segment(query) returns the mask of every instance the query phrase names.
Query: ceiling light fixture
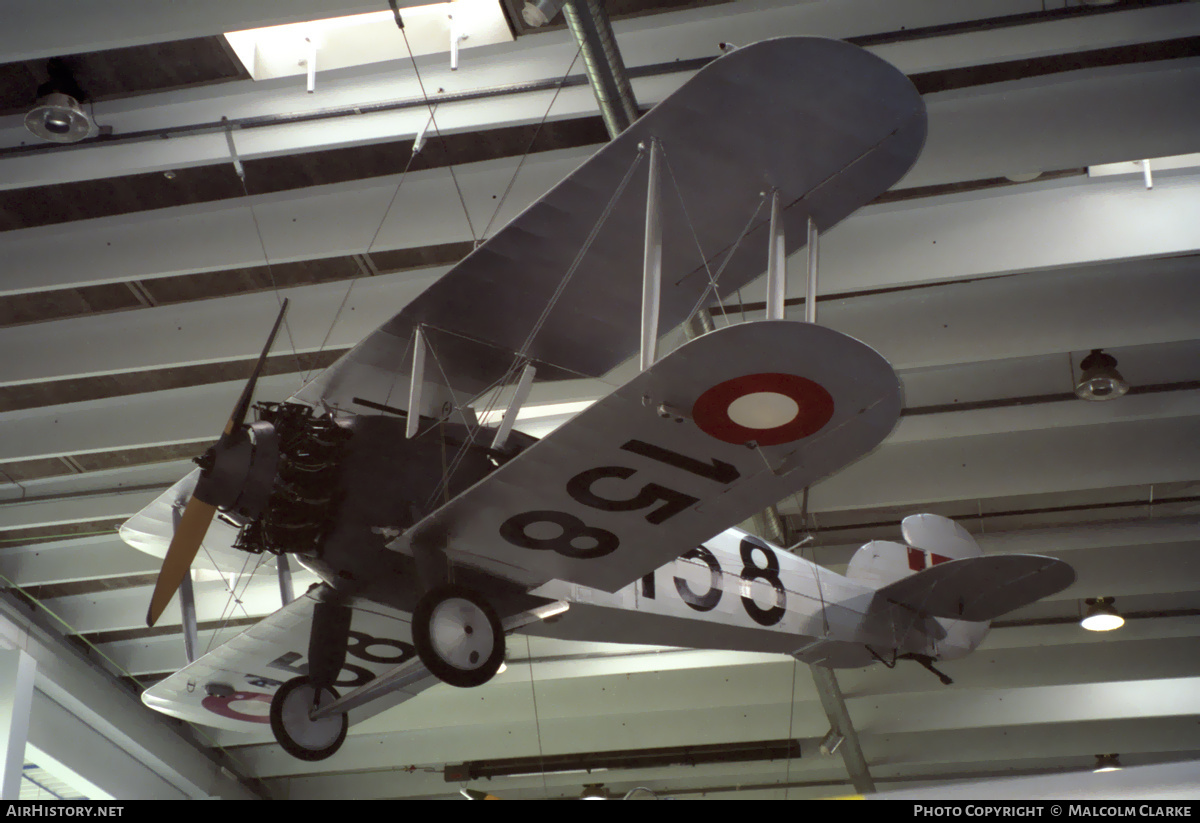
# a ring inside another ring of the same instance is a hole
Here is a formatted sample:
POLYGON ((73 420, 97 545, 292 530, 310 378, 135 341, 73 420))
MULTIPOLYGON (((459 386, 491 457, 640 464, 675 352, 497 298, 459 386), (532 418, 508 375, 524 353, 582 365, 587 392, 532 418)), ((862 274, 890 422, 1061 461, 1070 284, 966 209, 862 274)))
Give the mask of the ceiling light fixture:
POLYGON ((1080 364, 1082 375, 1075 388, 1076 395, 1082 399, 1092 401, 1110 400, 1124 395, 1130 387, 1116 368, 1117 359, 1099 349, 1094 349, 1080 364))
POLYGON ((1122 627, 1125 621, 1116 610, 1111 597, 1102 597, 1098 598, 1089 598, 1084 601, 1088 608, 1086 614, 1081 621, 1081 626, 1085 629, 1091 631, 1110 631, 1122 627))
POLYGON ((562 6, 562 0, 527 0, 522 10, 522 16, 526 24, 534 28, 545 26, 558 14, 562 6))
POLYGON ((580 800, 605 800, 609 799, 609 794, 603 783, 598 784, 585 784, 582 792, 580 796, 580 800))
POLYGON ((1096 754, 1096 764, 1093 769, 1093 773, 1117 771, 1122 769, 1118 754, 1096 754))
POLYGON ((25 126, 31 133, 46 141, 60 143, 73 143, 98 135, 101 130, 82 108, 79 101, 88 99, 71 71, 61 59, 55 58, 46 63, 50 80, 38 86, 36 106, 25 116, 25 126))
POLYGON ((819 744, 819 751, 824 755, 829 756, 834 755, 845 739, 835 728, 831 728, 819 744))

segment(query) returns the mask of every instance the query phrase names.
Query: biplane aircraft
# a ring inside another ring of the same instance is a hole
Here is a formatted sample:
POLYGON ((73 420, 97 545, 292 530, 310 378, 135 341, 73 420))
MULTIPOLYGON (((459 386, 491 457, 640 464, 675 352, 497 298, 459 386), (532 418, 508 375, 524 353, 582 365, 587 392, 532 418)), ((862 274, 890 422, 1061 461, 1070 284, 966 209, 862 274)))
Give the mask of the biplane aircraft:
POLYGON ((716 60, 630 127, 287 402, 257 404, 255 422, 248 422, 254 384, 283 313, 220 439, 192 473, 127 522, 120 533, 131 545, 166 557, 147 617, 152 625, 180 586, 190 591, 189 568, 201 545, 218 561, 264 552, 303 564, 323 581, 232 640, 144 692, 148 706, 190 721, 231 729, 255 729, 268 721, 279 744, 296 757, 317 761, 338 751, 351 721, 360 722, 440 682, 468 688, 488 682, 503 662, 506 634, 518 631, 575 639, 775 652, 818 666, 856 667, 908 657, 926 666, 966 654, 980 642, 992 618, 1069 586, 1075 574, 1059 560, 1023 555, 984 557, 965 529, 937 515, 913 515, 902 522, 903 542, 874 541, 861 548, 841 576, 732 526, 870 452, 893 430, 902 408, 901 385, 884 357, 855 339, 815 323, 772 319, 713 328, 658 358, 658 328, 673 329, 746 284, 898 182, 919 155, 927 128, 922 100, 903 73, 863 49, 833 40, 789 36, 738 49, 716 60), (641 371, 541 440, 511 428, 532 383, 606 377, 640 352, 641 371), (500 391, 507 407, 498 426, 478 422, 500 391))

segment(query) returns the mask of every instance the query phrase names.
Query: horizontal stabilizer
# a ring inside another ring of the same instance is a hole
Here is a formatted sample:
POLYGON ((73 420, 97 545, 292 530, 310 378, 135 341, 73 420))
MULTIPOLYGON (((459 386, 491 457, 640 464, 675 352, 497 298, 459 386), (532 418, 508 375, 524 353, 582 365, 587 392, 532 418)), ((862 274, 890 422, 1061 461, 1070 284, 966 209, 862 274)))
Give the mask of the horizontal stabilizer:
POLYGON ((960 559, 939 564, 879 589, 879 595, 929 616, 979 622, 991 620, 1011 611, 1063 590, 1075 581, 1075 573, 1069 564, 1057 559, 1034 555, 995 555, 960 559))

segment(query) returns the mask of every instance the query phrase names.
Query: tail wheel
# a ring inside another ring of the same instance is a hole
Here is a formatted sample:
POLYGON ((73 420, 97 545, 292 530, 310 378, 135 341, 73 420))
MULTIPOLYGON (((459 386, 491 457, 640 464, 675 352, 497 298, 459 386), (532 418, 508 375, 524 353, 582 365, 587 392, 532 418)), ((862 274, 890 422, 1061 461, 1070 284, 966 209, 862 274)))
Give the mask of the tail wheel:
POLYGON ((316 687, 303 675, 286 682, 277 691, 272 700, 270 710, 270 725, 276 741, 292 756, 307 761, 320 761, 336 753, 344 741, 348 731, 348 716, 345 712, 313 720, 310 712, 339 698, 337 692, 330 687, 323 688, 318 699, 316 687))
POLYGON ((497 673, 503 661, 505 650, 504 636, 498 616, 488 602, 478 593, 462 586, 446 585, 434 589, 424 595, 414 611, 412 629, 415 648, 423 664, 442 681, 458 687, 473 687, 487 682, 497 673))

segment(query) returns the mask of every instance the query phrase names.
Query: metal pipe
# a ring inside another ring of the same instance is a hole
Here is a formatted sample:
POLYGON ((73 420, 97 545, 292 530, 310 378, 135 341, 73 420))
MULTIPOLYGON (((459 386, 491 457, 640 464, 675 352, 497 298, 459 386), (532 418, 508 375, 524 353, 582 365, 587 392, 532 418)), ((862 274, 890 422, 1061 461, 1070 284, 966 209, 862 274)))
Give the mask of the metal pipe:
POLYGON ((566 0, 563 7, 563 15, 580 48, 586 72, 610 137, 615 138, 638 118, 638 108, 607 13, 597 0, 566 0))
POLYGON ((715 330, 715 325, 709 311, 706 307, 702 307, 684 323, 684 327, 685 333, 688 340, 692 340, 715 330))
POLYGON ((641 323, 641 346, 640 369, 646 371, 656 360, 661 283, 662 251, 660 146, 657 140, 651 139, 646 211, 642 316, 641 323))

